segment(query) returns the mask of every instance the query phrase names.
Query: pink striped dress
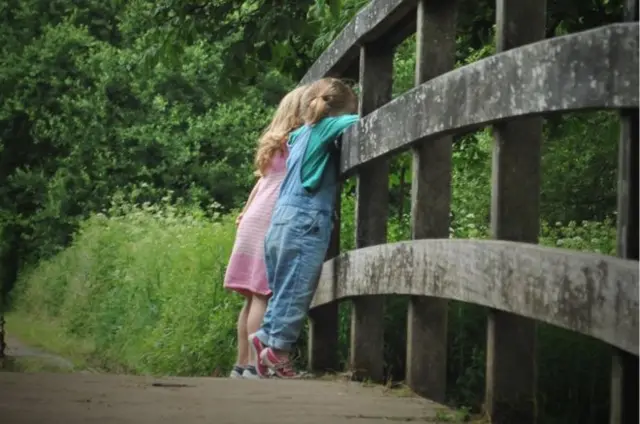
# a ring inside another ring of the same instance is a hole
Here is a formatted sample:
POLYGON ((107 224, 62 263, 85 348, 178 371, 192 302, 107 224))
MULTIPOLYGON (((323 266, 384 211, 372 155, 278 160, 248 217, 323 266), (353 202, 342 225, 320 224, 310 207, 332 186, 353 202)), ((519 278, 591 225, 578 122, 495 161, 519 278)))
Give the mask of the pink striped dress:
POLYGON ((270 168, 260 180, 253 200, 243 215, 237 230, 235 242, 226 272, 224 284, 225 288, 238 292, 244 295, 258 294, 263 295, 270 295, 266 273, 264 258, 264 240, 269 227, 273 210, 279 193, 280 187, 286 173, 286 155, 276 154, 272 160, 270 168))

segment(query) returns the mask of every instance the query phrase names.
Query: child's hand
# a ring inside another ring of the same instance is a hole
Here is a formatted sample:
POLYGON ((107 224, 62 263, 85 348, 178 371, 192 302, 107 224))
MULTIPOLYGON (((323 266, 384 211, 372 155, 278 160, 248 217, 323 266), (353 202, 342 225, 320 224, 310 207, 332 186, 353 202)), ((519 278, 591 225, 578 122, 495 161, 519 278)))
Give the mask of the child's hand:
POLYGON ((240 213, 236 219, 235 224, 237 226, 238 226, 243 216, 243 213, 240 213))

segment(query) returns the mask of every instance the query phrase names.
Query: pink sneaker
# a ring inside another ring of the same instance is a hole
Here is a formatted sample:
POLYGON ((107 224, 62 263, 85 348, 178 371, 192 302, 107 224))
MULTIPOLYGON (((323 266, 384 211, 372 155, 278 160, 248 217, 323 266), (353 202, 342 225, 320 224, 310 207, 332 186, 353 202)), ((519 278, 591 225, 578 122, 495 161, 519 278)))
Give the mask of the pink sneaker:
POLYGON ((268 378, 268 368, 262 362, 261 358, 262 354, 265 349, 264 345, 255 334, 249 335, 249 340, 250 348, 254 351, 251 360, 256 362, 252 364, 255 368, 257 375, 261 378, 268 378))
POLYGON ((261 362, 262 363, 272 370, 275 375, 280 378, 291 379, 300 377, 294 369, 289 358, 281 358, 270 348, 268 347, 264 348, 260 356, 261 362))

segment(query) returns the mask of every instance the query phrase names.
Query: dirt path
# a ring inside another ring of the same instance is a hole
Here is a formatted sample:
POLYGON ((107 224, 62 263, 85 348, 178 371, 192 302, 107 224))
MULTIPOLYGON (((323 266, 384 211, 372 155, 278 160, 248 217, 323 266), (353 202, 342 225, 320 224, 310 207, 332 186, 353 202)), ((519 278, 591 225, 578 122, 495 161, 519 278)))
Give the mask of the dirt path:
POLYGON ((191 424, 318 424, 322 423, 351 424, 382 424, 386 422, 426 423, 449 422, 439 420, 446 409, 430 401, 413 397, 402 397, 385 392, 381 387, 365 387, 356 383, 303 380, 294 381, 274 380, 237 380, 213 378, 161 378, 87 374, 36 374, 0 373, 0 415, 2 423, 13 424, 67 423, 142 424, 170 423, 191 424))
MULTIPOLYGON (((212 378, 161 378, 79 373, 26 373, 0 372, 0 422, 10 424, 39 424, 43 422, 67 424, 101 423, 134 424, 176 423, 185 424, 323 424, 327 422, 342 424, 381 424, 385 422, 428 423, 451 422, 451 413, 444 407, 433 402, 415 397, 408 397, 406 393, 390 392, 380 387, 364 387, 359 383, 304 380, 294 381, 272 380, 253 381, 212 378)), ((7 337, 7 356, 21 358, 38 358, 66 370, 73 370, 74 364, 64 358, 26 345, 15 338, 7 337)))
POLYGON ((21 342, 17 339, 7 334, 6 339, 7 346, 6 347, 5 353, 8 357, 19 358, 38 358, 47 362, 56 367, 67 370, 74 370, 74 364, 70 361, 57 355, 45 352, 36 348, 30 347, 21 342))

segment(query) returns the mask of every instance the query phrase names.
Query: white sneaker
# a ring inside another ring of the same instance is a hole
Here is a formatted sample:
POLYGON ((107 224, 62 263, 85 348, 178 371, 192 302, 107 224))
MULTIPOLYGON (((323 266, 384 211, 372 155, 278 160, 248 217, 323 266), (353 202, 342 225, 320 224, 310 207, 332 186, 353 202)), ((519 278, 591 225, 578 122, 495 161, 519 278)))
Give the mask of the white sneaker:
POLYGON ((236 379, 242 379, 245 371, 245 368, 241 367, 242 366, 235 365, 232 370, 229 376, 229 378, 236 379))
POLYGON ((244 370, 242 376, 242 378, 247 379, 260 379, 260 376, 258 375, 254 366, 248 365, 244 370))

